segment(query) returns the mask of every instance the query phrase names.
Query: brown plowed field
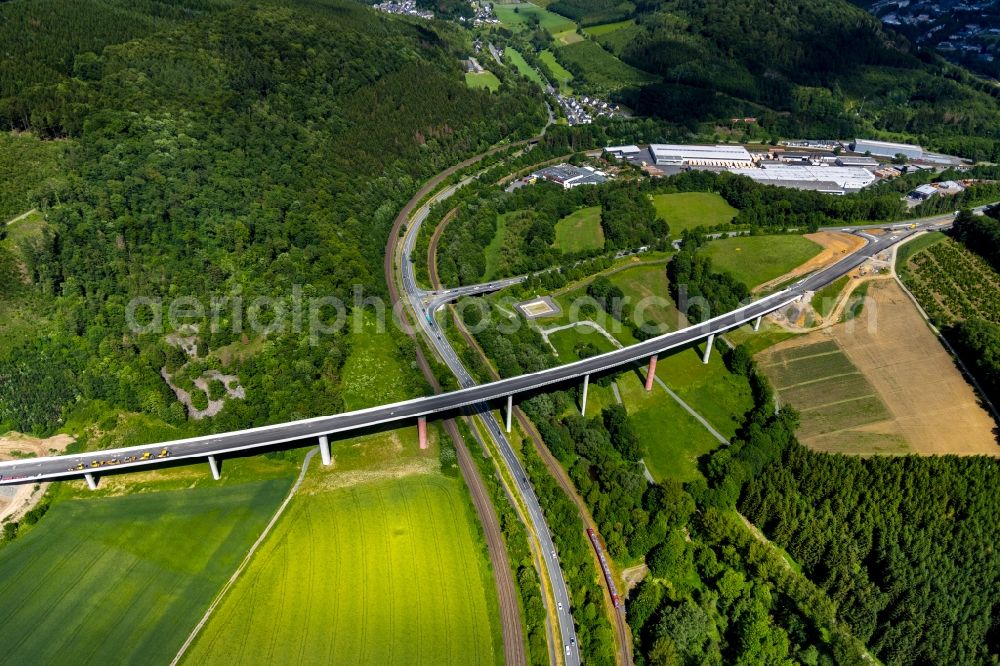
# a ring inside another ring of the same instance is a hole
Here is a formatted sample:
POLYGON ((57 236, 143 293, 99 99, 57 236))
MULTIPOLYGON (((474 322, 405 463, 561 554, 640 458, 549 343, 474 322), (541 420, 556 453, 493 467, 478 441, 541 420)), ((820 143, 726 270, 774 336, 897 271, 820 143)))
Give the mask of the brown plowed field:
POLYGON ((872 281, 864 308, 859 318, 781 343, 760 354, 759 362, 778 387, 779 396, 802 412, 799 436, 803 443, 818 450, 858 454, 899 453, 977 455, 1000 456, 1000 447, 992 430, 997 426, 932 331, 895 280, 872 281))

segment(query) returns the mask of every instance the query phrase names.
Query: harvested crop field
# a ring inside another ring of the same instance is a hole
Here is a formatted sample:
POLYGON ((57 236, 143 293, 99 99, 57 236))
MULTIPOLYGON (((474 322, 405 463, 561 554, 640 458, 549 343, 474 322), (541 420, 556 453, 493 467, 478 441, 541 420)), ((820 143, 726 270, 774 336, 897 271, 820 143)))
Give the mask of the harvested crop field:
POLYGON ((791 404, 801 412, 800 441, 817 450, 855 454, 916 454, 1000 455, 993 431, 995 422, 981 405, 953 361, 895 281, 884 280, 870 283, 869 299, 860 318, 778 344, 760 354, 757 359, 778 390, 781 402, 791 404))

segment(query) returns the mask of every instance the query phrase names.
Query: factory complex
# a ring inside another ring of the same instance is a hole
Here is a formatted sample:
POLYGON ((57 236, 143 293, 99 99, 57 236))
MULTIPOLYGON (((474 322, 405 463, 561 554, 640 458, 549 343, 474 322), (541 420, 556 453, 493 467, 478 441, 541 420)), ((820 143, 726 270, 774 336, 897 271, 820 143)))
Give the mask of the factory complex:
MULTIPOLYGON (((779 147, 753 153, 741 145, 697 145, 653 144, 643 147, 636 145, 609 146, 604 149, 604 156, 628 162, 655 176, 667 176, 690 170, 727 171, 744 175, 760 183, 839 195, 860 191, 882 179, 898 176, 904 168, 935 168, 927 165, 914 164, 907 167, 894 167, 889 160, 955 164, 961 162, 955 158, 926 153, 920 146, 869 140, 856 139, 851 143, 823 142, 822 148, 831 150, 811 150, 792 152, 779 147)), ((799 142, 795 147, 815 148, 811 144, 799 142)))

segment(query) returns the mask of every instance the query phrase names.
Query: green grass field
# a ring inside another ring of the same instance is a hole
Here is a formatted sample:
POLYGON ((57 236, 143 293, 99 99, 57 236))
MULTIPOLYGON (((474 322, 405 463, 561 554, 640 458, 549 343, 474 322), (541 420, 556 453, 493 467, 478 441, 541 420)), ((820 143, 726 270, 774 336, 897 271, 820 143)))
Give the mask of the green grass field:
POLYGON ((494 236, 484 250, 485 264, 485 271, 484 280, 490 280, 497 272, 499 268, 501 260, 501 251, 504 246, 504 239, 506 232, 506 221, 509 215, 516 214, 516 211, 499 215, 497 219, 497 228, 494 236))
POLYGON ((499 79, 491 72, 484 71, 479 73, 467 72, 465 76, 466 85, 470 88, 482 88, 487 89, 492 92, 496 91, 500 85, 499 79))
POLYGON ((700 226, 711 226, 730 223, 738 211, 727 203, 720 195, 713 193, 691 192, 653 195, 652 200, 658 216, 667 222, 670 228, 671 237, 679 238, 684 231, 700 226))
POLYGON ((245 573, 222 602, 186 656, 185 664, 445 663, 464 664, 499 664, 503 660, 495 596, 481 538, 461 481, 435 472, 436 450, 414 455, 415 439, 410 432, 401 442, 402 454, 385 445, 385 435, 376 436, 374 444, 393 460, 384 464, 355 468, 342 454, 337 457, 338 472, 316 467, 245 573))
POLYGON ((583 29, 584 34, 592 37, 602 46, 610 52, 620 57, 630 43, 643 34, 644 29, 631 20, 593 26, 583 29))
POLYGON ((714 269, 726 271, 751 288, 780 276, 803 264, 822 250, 820 245, 802 236, 788 235, 776 235, 772 236, 745 236, 713 240, 703 250, 711 258, 714 269))
POLYGON ((654 386, 654 390, 647 393, 638 375, 632 371, 619 377, 618 386, 625 406, 631 416, 644 450, 644 460, 651 473, 657 480, 674 479, 682 481, 693 481, 702 477, 697 465, 698 457, 715 449, 719 444, 707 430, 670 397, 660 386, 654 386))
POLYGON ((559 47, 559 59, 569 64, 575 63, 584 73, 584 80, 593 86, 610 91, 654 81, 657 77, 628 65, 593 41, 585 40, 559 47))
POLYGON ((588 35, 596 37, 605 35, 635 25, 635 22, 632 18, 627 20, 591 26, 583 29, 583 32, 588 35))
POLYGON ((840 294, 850 279, 848 276, 844 276, 818 291, 814 293, 811 303, 814 310, 823 318, 827 317, 834 308, 840 294))
POLYGON ((743 415, 752 408, 753 402, 749 385, 745 378, 729 373, 722 361, 722 355, 713 349, 709 364, 703 364, 701 355, 704 347, 700 345, 694 348, 685 349, 659 359, 656 371, 658 377, 725 437, 730 438, 734 435, 742 420, 743 415))
POLYGON ((23 282, 22 268, 24 259, 22 246, 40 237, 46 223, 41 213, 36 212, 5 227, 7 235, 0 243, 0 339, 4 340, 6 348, 11 348, 20 343, 40 336, 49 322, 46 313, 47 299, 23 282))
POLYGON ((359 409, 406 399, 412 396, 396 381, 386 381, 386 378, 403 377, 406 371, 397 360, 395 343, 388 331, 377 332, 374 314, 369 311, 365 313, 363 330, 351 335, 351 351, 342 371, 343 385, 343 394, 346 410, 359 409))
POLYGON ((579 324, 573 328, 559 330, 549 334, 549 340, 552 346, 556 349, 560 363, 569 363, 582 359, 576 350, 583 345, 593 345, 601 353, 609 352, 616 348, 604 335, 591 326, 583 324, 579 324))
POLYGON ((540 60, 544 63, 552 80, 556 81, 560 89, 564 94, 568 94, 572 92, 570 84, 573 78, 573 74, 564 68, 556 59, 554 54, 549 50, 544 50, 539 55, 540 60))
POLYGON ((532 81, 541 85, 542 81, 537 71, 527 63, 521 53, 511 47, 507 47, 505 51, 505 59, 514 64, 520 74, 532 81))
POLYGON ((922 251, 938 243, 943 241, 946 237, 944 233, 924 233, 909 241, 900 246, 897 251, 895 267, 896 272, 902 275, 907 269, 907 264, 910 258, 922 251))
POLYGON ((569 31, 575 31, 577 25, 572 20, 530 3, 522 3, 514 5, 495 4, 494 9, 497 17, 503 25, 515 31, 532 30, 536 24, 543 29, 554 35, 558 33, 569 31))
POLYGON ((34 528, 0 551, 0 593, 3 599, 0 632, 6 663, 168 663, 271 516, 290 486, 290 477, 236 484, 212 482, 192 489, 59 501, 34 528))
POLYGON ((603 249, 605 241, 601 222, 601 206, 593 206, 580 209, 561 219, 555 226, 555 240, 552 246, 563 252, 569 254, 603 249))

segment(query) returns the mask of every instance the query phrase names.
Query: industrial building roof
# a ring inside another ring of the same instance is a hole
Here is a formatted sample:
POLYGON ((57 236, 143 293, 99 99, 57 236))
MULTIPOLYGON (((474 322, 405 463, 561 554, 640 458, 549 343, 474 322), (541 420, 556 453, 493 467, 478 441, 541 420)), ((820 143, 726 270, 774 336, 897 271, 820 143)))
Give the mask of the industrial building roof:
POLYGON ((854 151, 860 153, 868 152, 884 156, 893 157, 897 154, 902 154, 911 157, 920 157, 923 153, 922 147, 917 145, 862 139, 855 139, 853 146, 854 151))
POLYGON ((678 159, 686 161, 697 161, 710 160, 715 161, 750 162, 752 158, 749 152, 743 146, 727 145, 717 145, 713 146, 699 145, 654 144, 650 144, 650 151, 655 159, 678 159))
POLYGON ((533 175, 564 186, 573 186, 583 184, 599 184, 605 182, 607 179, 604 173, 590 167, 579 167, 565 163, 557 165, 546 167, 537 171, 533 175))
POLYGON ((766 184, 782 184, 803 189, 831 189, 826 185, 835 184, 837 188, 847 191, 856 191, 875 183, 876 177, 865 168, 853 167, 791 165, 767 165, 763 168, 743 170, 737 172, 766 184), (822 184, 824 187, 805 187, 809 183, 822 184), (789 185, 792 181, 802 185, 789 185))
POLYGON ((604 151, 609 153, 628 154, 639 153, 641 149, 635 145, 623 145, 621 146, 609 146, 604 149, 604 151))

